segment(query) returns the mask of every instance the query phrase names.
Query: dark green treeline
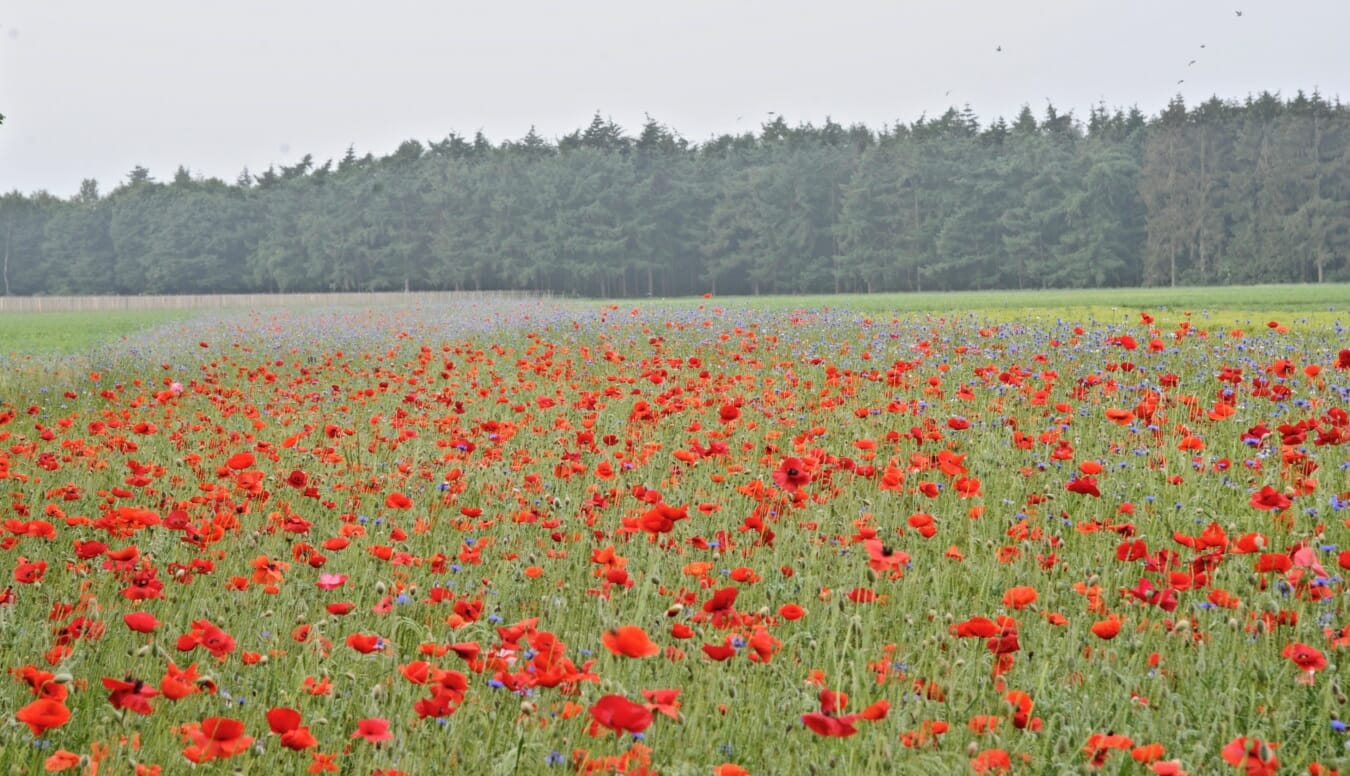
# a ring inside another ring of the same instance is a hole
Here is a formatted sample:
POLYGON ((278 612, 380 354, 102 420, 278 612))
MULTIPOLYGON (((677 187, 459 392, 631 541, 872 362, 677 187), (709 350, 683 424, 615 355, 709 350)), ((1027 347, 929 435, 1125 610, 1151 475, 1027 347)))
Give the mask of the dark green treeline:
POLYGON ((139 167, 106 195, 90 179, 71 200, 14 192, 0 197, 3 294, 208 293, 455 289, 525 289, 592 296, 837 292, 1350 281, 1350 106, 1300 92, 1290 100, 1266 93, 1239 102, 1214 99, 1188 109, 1178 97, 1156 116, 1098 107, 1083 122, 1052 107, 982 126, 970 109, 876 131, 863 126, 788 124, 781 116, 752 133, 692 144, 653 119, 632 136, 598 115, 590 125, 551 143, 532 131, 521 140, 494 145, 482 136, 405 142, 389 156, 355 155, 317 165, 311 157, 233 182, 196 178, 183 168, 166 184, 139 167))

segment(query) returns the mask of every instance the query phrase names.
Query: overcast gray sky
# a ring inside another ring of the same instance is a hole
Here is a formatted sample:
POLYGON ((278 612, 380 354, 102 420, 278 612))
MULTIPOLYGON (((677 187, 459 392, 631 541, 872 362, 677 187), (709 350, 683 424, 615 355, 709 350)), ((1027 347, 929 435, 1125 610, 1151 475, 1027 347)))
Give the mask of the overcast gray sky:
POLYGON ((1097 102, 1156 113, 1178 92, 1191 103, 1208 97, 1241 98, 1253 92, 1319 88, 1326 97, 1350 100, 1350 0, 934 0, 927 2, 693 0, 657 3, 640 0, 477 2, 238 0, 222 4, 182 0, 6 0, 0 14, 0 190, 73 195, 83 178, 94 177, 106 193, 139 164, 164 181, 182 164, 195 174, 234 180, 245 167, 255 172, 312 153, 317 161, 340 157, 348 145, 383 156, 405 139, 431 140, 483 130, 493 142, 522 137, 533 124, 550 139, 586 125, 597 109, 633 133, 648 113, 696 143, 721 133, 755 130, 773 110, 796 122, 863 122, 875 128, 968 103, 984 121, 1015 114, 1024 102, 1041 114, 1048 99, 1081 117, 1097 102))

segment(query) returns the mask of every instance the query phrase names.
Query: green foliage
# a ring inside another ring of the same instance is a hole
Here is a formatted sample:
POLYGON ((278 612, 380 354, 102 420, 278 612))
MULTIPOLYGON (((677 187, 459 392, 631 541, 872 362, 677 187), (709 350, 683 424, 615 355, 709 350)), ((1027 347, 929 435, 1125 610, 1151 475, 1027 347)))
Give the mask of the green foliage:
POLYGON ((164 184, 138 166, 106 197, 90 179, 70 201, 15 192, 0 199, 4 294, 45 294, 524 289, 598 297, 1049 288, 1323 282, 1350 277, 1350 106, 1299 92, 1287 100, 1267 92, 1241 103, 1214 98, 1192 108, 1176 97, 1157 117, 1094 106, 1084 123, 1048 104, 1039 118, 1027 106, 1010 122, 999 118, 984 127, 968 107, 875 131, 863 126, 797 124, 773 113, 756 134, 723 135, 695 145, 650 116, 633 137, 598 111, 588 125, 551 143, 532 129, 524 138, 495 145, 480 133, 426 142, 408 139, 382 159, 349 151, 335 164, 304 155, 293 164, 241 175, 234 184, 196 178, 182 167, 164 184))

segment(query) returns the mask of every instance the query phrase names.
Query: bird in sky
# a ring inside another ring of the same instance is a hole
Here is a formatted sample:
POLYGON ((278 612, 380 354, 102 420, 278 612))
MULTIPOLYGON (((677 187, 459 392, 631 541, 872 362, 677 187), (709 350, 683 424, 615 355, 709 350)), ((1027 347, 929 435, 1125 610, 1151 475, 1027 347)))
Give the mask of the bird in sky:
POLYGON ((1236 10, 1234 14, 1238 17, 1242 17, 1244 12, 1240 10, 1236 10))
POLYGON ((1180 79, 1177 81, 1177 85, 1180 85, 1185 83, 1184 79, 1180 79))
POLYGON ((1198 60, 1194 59, 1193 59, 1188 62, 1188 66, 1192 66, 1197 63, 1198 60))
POLYGON ((997 52, 1002 52, 1002 47, 1003 46, 999 45, 995 47, 997 52))

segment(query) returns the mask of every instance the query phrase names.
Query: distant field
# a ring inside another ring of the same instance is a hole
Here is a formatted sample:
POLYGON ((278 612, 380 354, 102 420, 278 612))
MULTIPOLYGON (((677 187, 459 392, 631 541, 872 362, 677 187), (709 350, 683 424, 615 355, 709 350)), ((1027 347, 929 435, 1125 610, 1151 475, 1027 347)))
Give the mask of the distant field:
POLYGON ((75 353, 115 341, 123 336, 167 322, 191 317, 193 312, 180 310, 139 310, 135 311, 11 313, 0 314, 0 355, 64 353, 75 353))
POLYGON ((698 299, 664 301, 660 303, 683 306, 714 303, 723 306, 743 304, 757 309, 780 310, 819 308, 846 309, 866 313, 933 312, 983 312, 994 314, 1028 310, 1072 310, 1076 313, 1108 313, 1117 308, 1184 311, 1229 315, 1269 312, 1308 314, 1344 313, 1350 309, 1350 284, 1323 284, 1319 285, 1275 285, 1253 286, 1053 290, 947 292, 743 297, 716 297, 715 301, 698 299))
MULTIPOLYGON (((833 309, 878 315, 914 312, 979 313, 995 318, 1020 317, 1022 313, 1071 313, 1077 317, 1110 320, 1142 310, 1190 311, 1200 319, 1216 323, 1243 322, 1249 316, 1278 313, 1327 324, 1345 318, 1350 307, 1350 284, 1215 287, 953 292, 736 297, 612 300, 621 307, 689 309, 696 306, 741 307, 760 310, 833 309)), ((165 323, 219 310, 160 309, 75 312, 0 313, 0 355, 77 353, 165 323)), ((584 309, 600 301, 551 299, 552 303, 584 309)), ((435 309, 436 304, 418 296, 408 307, 435 309)), ((380 307, 400 307, 398 295, 384 295, 380 307)))

